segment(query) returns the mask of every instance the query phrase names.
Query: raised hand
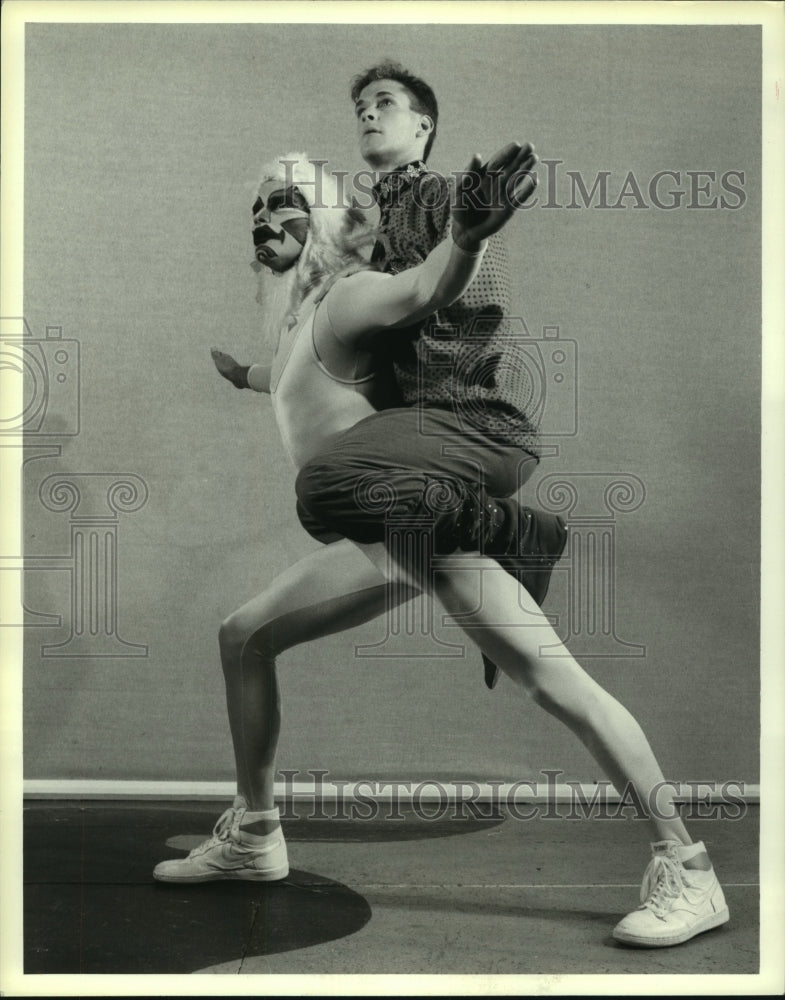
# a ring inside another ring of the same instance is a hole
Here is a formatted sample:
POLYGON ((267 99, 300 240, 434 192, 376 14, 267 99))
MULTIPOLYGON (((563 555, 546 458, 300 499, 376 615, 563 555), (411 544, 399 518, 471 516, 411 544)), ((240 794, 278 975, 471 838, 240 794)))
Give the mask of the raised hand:
POLYGON ((215 348, 211 348, 211 355, 219 373, 238 388, 249 388, 247 378, 249 367, 239 365, 237 361, 230 355, 220 351, 215 348))
POLYGON ((476 153, 464 172, 458 176, 452 216, 453 238, 458 245, 468 250, 475 249, 480 241, 499 231, 519 208, 530 198, 537 185, 537 178, 532 172, 538 160, 531 144, 511 143, 495 153, 485 165, 476 153))

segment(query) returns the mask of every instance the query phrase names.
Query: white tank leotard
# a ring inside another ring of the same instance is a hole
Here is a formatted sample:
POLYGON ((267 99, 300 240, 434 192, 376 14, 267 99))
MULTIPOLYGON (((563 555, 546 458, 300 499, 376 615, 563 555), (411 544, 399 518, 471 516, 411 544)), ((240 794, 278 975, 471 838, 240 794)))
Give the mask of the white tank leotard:
POLYGON ((314 341, 314 322, 319 304, 307 304, 296 325, 283 335, 272 367, 270 389, 273 408, 285 448, 295 466, 300 467, 319 452, 327 439, 377 411, 373 403, 376 378, 373 372, 359 379, 340 378, 330 372, 319 357, 314 341))
POLYGON ((271 368, 270 389, 274 411, 286 451, 297 469, 319 453, 328 439, 377 411, 381 404, 384 388, 373 373, 348 378, 346 372, 365 371, 372 355, 356 345, 364 332, 376 330, 393 330, 429 316, 441 303, 453 301, 466 288, 479 267, 486 242, 475 252, 467 253, 448 239, 433 250, 423 264, 393 277, 367 271, 343 277, 329 287, 315 290, 304 302, 296 325, 283 333, 271 368), (329 369, 318 353, 314 334, 318 329, 323 356, 328 357, 329 369))

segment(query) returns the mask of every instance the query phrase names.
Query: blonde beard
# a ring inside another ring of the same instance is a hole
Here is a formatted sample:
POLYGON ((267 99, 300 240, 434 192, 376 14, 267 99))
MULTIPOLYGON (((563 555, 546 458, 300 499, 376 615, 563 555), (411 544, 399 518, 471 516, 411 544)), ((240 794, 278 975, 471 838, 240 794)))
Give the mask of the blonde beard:
POLYGON ((262 307, 261 340, 263 347, 274 355, 277 349, 282 331, 286 328, 299 307, 300 302, 293 299, 300 297, 296 293, 298 283, 297 266, 293 265, 285 272, 278 274, 263 266, 258 275, 256 301, 262 307))

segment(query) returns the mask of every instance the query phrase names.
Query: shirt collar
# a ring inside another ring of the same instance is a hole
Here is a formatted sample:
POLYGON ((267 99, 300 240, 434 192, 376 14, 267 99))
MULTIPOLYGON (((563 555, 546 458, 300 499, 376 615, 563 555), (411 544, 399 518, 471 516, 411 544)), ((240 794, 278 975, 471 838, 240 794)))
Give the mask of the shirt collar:
POLYGON ((392 201, 395 195, 399 194, 408 187, 419 177, 427 171, 427 166, 423 160, 415 160, 387 174, 372 187, 377 203, 382 207, 392 201))

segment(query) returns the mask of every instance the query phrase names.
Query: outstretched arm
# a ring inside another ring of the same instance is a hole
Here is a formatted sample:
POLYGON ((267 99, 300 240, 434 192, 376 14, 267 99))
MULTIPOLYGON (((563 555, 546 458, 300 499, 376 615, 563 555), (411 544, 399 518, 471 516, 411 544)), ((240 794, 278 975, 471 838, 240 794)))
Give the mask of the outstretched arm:
POLYGON ((537 161, 531 145, 511 144, 495 154, 485 166, 478 156, 473 157, 466 171, 458 179, 455 202, 452 211, 452 234, 434 248, 422 264, 394 276, 371 271, 361 272, 337 282, 325 297, 324 304, 334 336, 348 345, 355 345, 368 334, 412 325, 459 298, 475 277, 489 236, 499 231, 534 191, 537 183, 531 172, 537 161))
POLYGON ((261 393, 270 393, 270 376, 271 366, 267 365, 252 364, 248 366, 242 366, 230 355, 213 348, 211 352, 216 367, 220 374, 238 388, 249 388, 261 393))

